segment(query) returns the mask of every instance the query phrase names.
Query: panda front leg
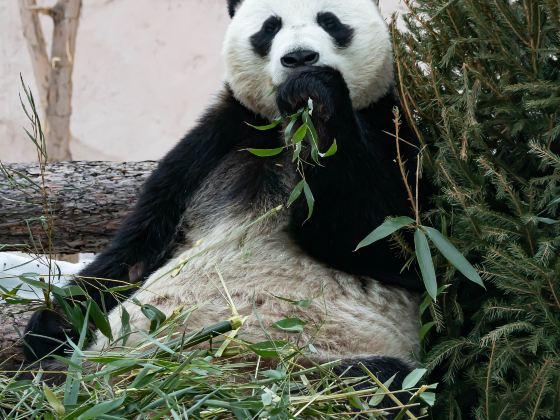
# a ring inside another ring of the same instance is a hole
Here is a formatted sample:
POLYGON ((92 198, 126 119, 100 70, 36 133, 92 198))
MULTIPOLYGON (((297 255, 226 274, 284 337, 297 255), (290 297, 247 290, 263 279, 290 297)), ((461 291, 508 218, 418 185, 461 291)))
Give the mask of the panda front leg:
MULTIPOLYGON (((116 293, 107 293, 108 289, 129 284, 140 286, 150 274, 162 266, 172 255, 181 223, 188 202, 194 192, 225 155, 231 151, 241 139, 249 137, 253 130, 244 121, 261 126, 265 121, 258 119, 238 102, 228 89, 223 94, 220 101, 208 110, 197 126, 186 135, 163 159, 144 185, 137 203, 119 229, 109 246, 98 255, 93 262, 80 273, 73 282, 83 288, 91 299, 108 312, 134 290, 116 293)), ((24 350, 27 362, 34 362, 53 354, 63 355, 68 348, 66 336, 76 341, 78 334, 56 308, 40 310, 33 315, 26 329, 24 350)), ((84 295, 73 298, 83 305, 84 295)))

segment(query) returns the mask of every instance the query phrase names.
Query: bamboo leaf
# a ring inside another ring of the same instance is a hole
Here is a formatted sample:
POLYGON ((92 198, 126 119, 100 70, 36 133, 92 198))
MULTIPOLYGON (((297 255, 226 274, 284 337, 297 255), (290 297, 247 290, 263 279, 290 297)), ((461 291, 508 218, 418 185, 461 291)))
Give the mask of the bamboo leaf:
POLYGON ((320 155, 322 158, 326 158, 334 156, 337 153, 338 149, 336 138, 333 142, 333 143, 329 149, 324 154, 320 154, 320 155))
POLYGON ((281 296, 273 295, 276 299, 286 302, 303 309, 309 308, 313 302, 313 299, 305 299, 297 301, 282 297, 281 296))
POLYGON ((95 301, 91 300, 90 316, 94 324, 105 337, 112 341, 113 339, 110 323, 109 323, 107 314, 103 312, 95 301))
POLYGON ((410 389, 416 387, 416 386, 424 376, 427 372, 427 369, 419 368, 414 370, 407 375, 403 381, 402 386, 403 389, 410 389))
POLYGON ((431 241, 438 249, 445 258, 458 270, 471 281, 485 288, 483 281, 475 269, 468 261, 447 238, 444 237, 440 232, 433 228, 423 227, 431 241))
POLYGON ((312 216, 314 211, 315 201, 314 197, 310 188, 307 182, 304 179, 303 183, 304 183, 303 187, 308 207, 308 216, 304 223, 308 221, 312 216))
POLYGON ((302 143, 300 142, 301 143, 297 143, 294 149, 293 159, 292 162, 296 162, 300 157, 302 150, 302 143))
POLYGON ((425 339, 426 336, 436 324, 435 322, 429 322, 421 326, 421 328, 419 334, 419 338, 421 342, 425 339))
POLYGON ((305 182, 306 181, 302 180, 296 186, 291 193, 288 202, 288 207, 290 207, 301 195, 303 191, 305 182))
POLYGON ((298 114, 294 114, 296 115, 292 116, 290 122, 285 129, 284 136, 286 145, 290 144, 290 139, 292 139, 292 134, 294 127, 298 120, 298 114))
POLYGON ((299 333, 303 332, 304 327, 306 323, 302 320, 296 317, 289 317, 277 322, 273 324, 273 326, 283 331, 290 332, 299 333))
POLYGON ((68 343, 74 350, 72 354, 64 388, 64 406, 73 406, 77 404, 79 395, 82 372, 83 354, 82 350, 85 344, 88 333, 88 323, 91 307, 91 299, 88 303, 77 346, 69 338, 68 343))
POLYGON ((388 219, 381 225, 377 228, 361 242, 357 247, 355 251, 357 251, 391 235, 399 230, 409 226, 415 223, 415 221, 409 217, 398 217, 388 219))
POLYGON ((286 378, 286 373, 279 370, 269 370, 262 372, 262 375, 270 379, 278 380, 278 381, 282 380, 286 378))
POLYGON ((111 412, 117 409, 122 406, 127 396, 122 397, 114 400, 108 401, 103 402, 95 405, 83 413, 79 416, 79 420, 87 420, 94 419, 111 412))
POLYGON ((283 121, 280 117, 279 119, 276 119, 270 124, 262 126, 258 126, 250 124, 251 123, 245 123, 249 126, 257 130, 262 131, 266 131, 271 130, 277 127, 283 121))
POLYGON ((431 407, 432 407, 435 405, 436 399, 436 394, 432 392, 425 392, 421 394, 420 397, 423 401, 431 407))
POLYGON ((250 148, 246 149, 247 151, 256 156, 261 157, 271 157, 276 156, 280 154, 284 151, 284 147, 279 147, 281 148, 267 149, 262 149, 250 148))
POLYGON ((39 280, 35 280, 30 277, 38 277, 38 275, 31 273, 26 273, 28 274, 23 274, 17 277, 19 280, 24 283, 42 290, 49 291, 59 296, 65 297, 66 293, 63 288, 58 287, 51 283, 39 280))
POLYGON ((288 341, 278 340, 280 341, 267 341, 250 345, 249 348, 256 354, 262 357, 278 357, 281 350, 288 346, 288 341))
POLYGON ((560 223, 560 220, 556 220, 548 218, 540 217, 538 217, 537 220, 538 222, 543 223, 549 225, 555 225, 560 223))
POLYGON ((155 307, 151 305, 141 305, 141 312, 151 321, 150 328, 150 333, 155 332, 166 319, 165 314, 155 307))
POLYGON ((43 392, 49 404, 53 409, 57 415, 61 417, 65 415, 65 408, 58 398, 56 396, 52 390, 48 387, 46 383, 43 383, 43 392))
POLYGON ((426 236, 420 228, 417 228, 414 238, 416 255, 426 289, 429 295, 435 300, 437 296, 437 282, 434 265, 427 238, 426 236))
POLYGON ((298 129, 294 135, 292 139, 293 144, 297 144, 301 142, 306 137, 308 130, 308 125, 306 124, 302 124, 298 129))

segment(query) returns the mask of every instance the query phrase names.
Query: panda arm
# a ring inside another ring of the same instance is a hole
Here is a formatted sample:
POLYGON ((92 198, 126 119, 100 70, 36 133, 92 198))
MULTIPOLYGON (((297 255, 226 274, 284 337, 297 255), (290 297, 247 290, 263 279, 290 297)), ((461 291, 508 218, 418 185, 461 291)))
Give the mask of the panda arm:
POLYGON ((108 311, 118 303, 116 298, 110 294, 103 294, 101 290, 128 283, 140 283, 151 273, 163 265, 170 258, 179 233, 179 227, 188 202, 192 194, 219 162, 243 137, 247 127, 244 122, 253 118, 233 97, 228 90, 217 105, 211 108, 192 131, 183 138, 163 159, 144 185, 137 203, 118 231, 109 246, 89 265, 80 273, 75 281, 87 290, 88 294, 101 305, 101 298, 105 307, 108 311))
MULTIPOLYGON (((421 283, 415 271, 400 272, 406 262, 388 240, 380 241, 355 253, 358 243, 389 217, 411 215, 411 208, 396 159, 396 146, 394 137, 386 133, 394 133, 393 107, 399 104, 391 92, 364 110, 354 112, 347 87, 341 75, 335 69, 319 68, 295 76, 279 89, 278 103, 283 112, 289 111, 292 106, 301 106, 305 98, 311 97, 315 104, 313 119, 319 133, 321 150, 325 151, 336 138, 339 150, 333 157, 323 160, 323 166, 309 166, 306 170, 306 179, 315 198, 315 208, 312 218, 306 222, 308 211, 305 200, 297 200, 292 211, 291 231, 295 239, 306 252, 329 265, 351 273, 375 278, 389 284, 401 286, 411 290, 421 290, 421 283)), ((415 174, 417 148, 402 144, 401 148, 409 173, 415 174)), ((407 141, 414 142, 406 123, 402 122, 401 133, 407 141)))

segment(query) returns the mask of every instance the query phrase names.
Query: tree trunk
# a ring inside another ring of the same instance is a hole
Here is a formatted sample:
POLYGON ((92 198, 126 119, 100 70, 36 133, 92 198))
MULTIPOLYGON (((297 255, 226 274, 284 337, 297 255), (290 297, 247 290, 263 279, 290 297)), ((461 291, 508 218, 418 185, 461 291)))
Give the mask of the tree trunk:
POLYGON ((81 0, 59 0, 53 8, 52 16, 54 24, 51 60, 51 72, 47 97, 46 120, 46 133, 45 131, 48 158, 50 162, 71 160, 70 143, 71 136, 70 125, 70 119, 72 112, 72 97, 73 91, 72 78, 77 32, 82 2, 81 0))
POLYGON ((45 39, 39 19, 39 15, 37 11, 37 7, 36 0, 20 0, 20 16, 25 40, 26 39, 35 79, 39 93, 42 109, 46 111, 47 105, 47 98, 50 75, 50 64, 47 52, 45 39))
POLYGON ((72 78, 77 32, 82 4, 82 0, 60 0, 52 7, 41 7, 37 5, 36 0, 20 0, 20 14, 23 30, 29 49, 34 73, 38 88, 42 106, 46 116, 45 121, 45 132, 48 158, 51 162, 67 160, 71 159, 70 146, 71 133, 70 129, 71 105, 73 91, 72 78), (44 14, 52 18, 53 22, 52 48, 50 58, 47 53, 45 39, 39 18, 39 13, 44 14))
POLYGON ((108 243, 122 220, 135 203, 141 186, 148 175, 156 166, 156 162, 136 162, 122 163, 100 162, 66 162, 48 164, 43 178, 39 166, 31 164, 13 164, 5 166, 5 171, 0 171, 0 251, 23 251, 35 253, 68 254, 84 252, 98 252, 108 243), (51 229, 46 229, 43 204, 42 184, 48 194, 48 214, 52 222, 52 235, 47 234, 51 229))

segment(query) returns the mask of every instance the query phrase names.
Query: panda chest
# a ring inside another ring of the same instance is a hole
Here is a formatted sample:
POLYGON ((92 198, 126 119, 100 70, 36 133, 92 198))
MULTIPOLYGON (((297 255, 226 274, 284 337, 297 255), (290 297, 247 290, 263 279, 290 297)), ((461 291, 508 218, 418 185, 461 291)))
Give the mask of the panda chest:
POLYGON ((292 189, 296 182, 293 166, 284 156, 273 158, 264 158, 251 155, 245 151, 235 151, 227 155, 223 160, 207 177, 193 195, 184 214, 183 223, 184 236, 190 245, 203 241, 207 242, 226 241, 233 236, 242 236, 246 242, 255 234, 260 237, 283 229, 287 225, 289 210, 278 211, 279 207, 285 204, 292 189))

